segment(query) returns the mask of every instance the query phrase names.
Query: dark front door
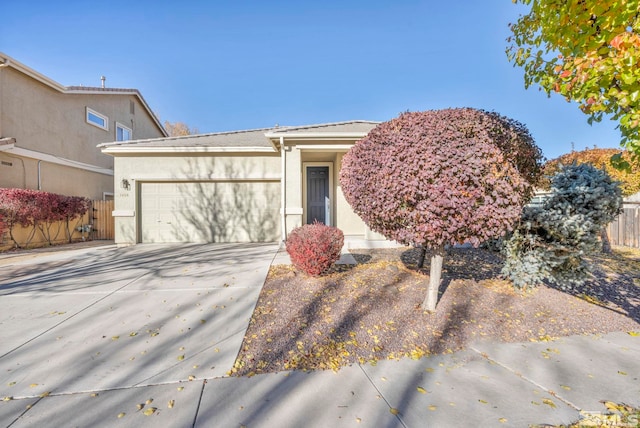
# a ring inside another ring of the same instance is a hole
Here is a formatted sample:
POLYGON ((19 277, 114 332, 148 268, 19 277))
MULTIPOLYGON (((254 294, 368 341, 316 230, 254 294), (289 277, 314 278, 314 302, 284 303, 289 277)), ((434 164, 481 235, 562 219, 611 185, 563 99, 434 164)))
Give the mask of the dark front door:
POLYGON ((307 223, 311 224, 316 220, 327 225, 329 221, 329 167, 321 166, 323 167, 307 167, 307 223))

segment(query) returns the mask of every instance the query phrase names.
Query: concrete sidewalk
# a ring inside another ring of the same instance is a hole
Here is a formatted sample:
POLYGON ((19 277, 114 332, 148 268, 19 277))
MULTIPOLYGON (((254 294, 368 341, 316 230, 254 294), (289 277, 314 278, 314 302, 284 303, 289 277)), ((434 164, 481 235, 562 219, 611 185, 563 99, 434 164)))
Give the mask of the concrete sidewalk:
POLYGON ((581 411, 606 411, 600 399, 640 406, 640 337, 621 332, 602 336, 574 336, 550 342, 509 344, 479 343, 462 352, 417 360, 382 361, 375 365, 354 365, 335 372, 289 372, 234 379, 226 376, 234 361, 269 266, 277 253, 277 245, 209 245, 156 246, 146 245, 117 249, 108 246, 4 265, 0 282, 0 397, 13 397, 0 404, 0 425, 15 427, 31 426, 224 427, 523 427, 533 424, 565 424, 578 419, 581 411))

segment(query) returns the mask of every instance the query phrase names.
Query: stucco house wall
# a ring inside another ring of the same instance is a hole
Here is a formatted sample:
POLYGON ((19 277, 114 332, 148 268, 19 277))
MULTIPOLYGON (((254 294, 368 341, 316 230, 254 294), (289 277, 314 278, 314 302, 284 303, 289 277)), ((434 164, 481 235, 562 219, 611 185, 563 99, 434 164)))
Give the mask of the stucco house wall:
POLYGON ((97 88, 62 85, 4 54, 0 53, 0 187, 15 187, 41 190, 68 195, 84 196, 93 199, 100 199, 113 193, 113 158, 96 149, 97 144, 116 140, 116 123, 132 130, 132 138, 144 138, 167 137, 166 133, 138 91, 134 89, 97 88), (87 122, 87 107, 108 119, 104 129, 87 122))
POLYGON ((183 242, 180 232, 188 233, 190 242, 206 242, 215 240, 210 223, 232 215, 234 223, 228 224, 232 220, 227 217, 228 239, 235 241, 247 241, 251 239, 246 233, 246 222, 236 222, 238 218, 248 219, 259 210, 266 210, 268 225, 263 226, 268 229, 264 240, 275 241, 280 235, 280 156, 276 153, 243 153, 238 155, 228 154, 189 156, 174 155, 168 156, 128 156, 115 158, 116 208, 114 212, 116 240, 119 245, 130 245, 140 242, 161 242, 154 238, 143 237, 145 223, 156 220, 147 218, 150 209, 145 206, 146 191, 152 184, 160 186, 174 184, 179 192, 184 193, 185 198, 178 204, 171 203, 166 209, 173 212, 177 221, 199 222, 198 229, 205 229, 206 233, 198 234, 181 230, 169 231, 173 238, 165 238, 162 242, 183 242))

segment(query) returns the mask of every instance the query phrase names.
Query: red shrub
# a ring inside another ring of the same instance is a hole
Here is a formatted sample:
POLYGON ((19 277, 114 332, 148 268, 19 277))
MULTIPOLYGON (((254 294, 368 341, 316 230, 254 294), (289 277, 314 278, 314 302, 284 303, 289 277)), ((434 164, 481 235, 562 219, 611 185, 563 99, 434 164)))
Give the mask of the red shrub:
POLYGON ((309 275, 314 276, 318 276, 327 271, 335 262, 339 260, 344 241, 344 236, 342 231, 337 228, 328 226, 318 222, 296 228, 290 234, 286 242, 286 249, 294 266, 309 275))

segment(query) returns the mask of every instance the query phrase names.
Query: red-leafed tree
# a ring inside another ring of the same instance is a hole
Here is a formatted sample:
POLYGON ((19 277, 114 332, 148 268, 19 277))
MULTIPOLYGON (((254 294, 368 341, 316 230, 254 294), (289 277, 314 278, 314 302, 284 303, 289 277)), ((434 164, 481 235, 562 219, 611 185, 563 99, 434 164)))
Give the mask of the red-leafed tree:
POLYGON ((427 310, 435 310, 441 276, 442 262, 446 246, 468 242, 475 246, 485 241, 500 237, 510 230, 520 217, 522 208, 532 194, 532 185, 539 178, 542 155, 526 128, 518 122, 494 113, 468 108, 404 113, 397 118, 379 125, 360 141, 345 155, 340 173, 340 181, 345 197, 355 211, 371 229, 401 243, 422 248, 421 268, 427 248, 432 250, 430 281, 423 308, 427 310))
POLYGON ((62 215, 62 219, 65 220, 67 237, 70 244, 72 241, 72 228, 71 223, 73 220, 80 219, 86 214, 90 207, 90 200, 84 197, 76 196, 62 196, 62 199, 60 203, 60 210, 62 215))
POLYGON ((29 244, 38 229, 44 238, 50 245, 56 238, 58 233, 53 234, 52 228, 60 222, 66 220, 66 228, 70 243, 71 241, 71 232, 68 226, 72 220, 81 217, 87 212, 89 205, 89 200, 83 197, 67 196, 35 190, 14 188, 0 188, 0 222, 3 222, 15 246, 20 248, 29 244), (16 226, 31 227, 31 232, 21 246, 13 233, 16 226))
POLYGON ((62 203, 62 196, 57 194, 39 191, 31 193, 35 200, 35 204, 38 208, 36 218, 35 225, 40 232, 45 241, 51 246, 56 238, 60 231, 60 222, 64 219, 62 203))
POLYGON ((13 233, 16 226, 28 227, 32 227, 32 231, 27 240, 27 245, 35 234, 36 229, 35 225, 39 217, 38 209, 34 195, 35 191, 26 189, 12 188, 4 188, 0 190, 0 215, 8 228, 10 238, 19 249, 21 247, 15 237, 13 233))

